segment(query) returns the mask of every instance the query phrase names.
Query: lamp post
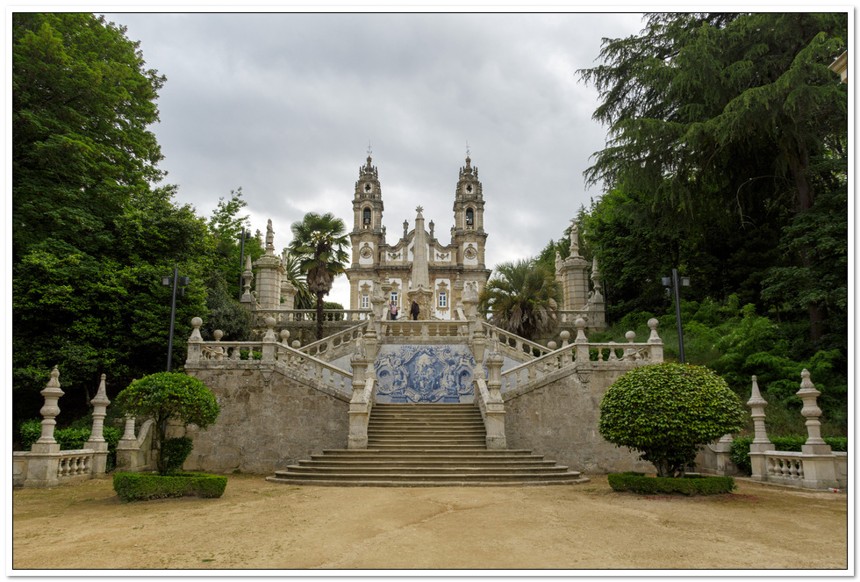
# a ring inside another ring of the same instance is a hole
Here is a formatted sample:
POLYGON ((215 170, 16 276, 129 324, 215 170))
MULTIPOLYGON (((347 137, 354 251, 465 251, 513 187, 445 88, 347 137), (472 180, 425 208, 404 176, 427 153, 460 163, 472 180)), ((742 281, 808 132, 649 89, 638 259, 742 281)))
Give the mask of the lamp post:
POLYGON ((662 285, 667 289, 667 294, 671 292, 674 297, 677 330, 678 334, 679 350, 679 358, 681 363, 685 363, 685 355, 681 314, 680 305, 680 286, 690 287, 690 281, 688 277, 679 277, 677 269, 673 268, 671 277, 662 277, 662 285))
POLYGON ((243 281, 244 258, 244 249, 246 238, 246 230, 243 226, 240 236, 240 262, 239 289, 239 295, 241 300, 243 289, 244 279, 243 281))
POLYGON ((177 290, 184 295, 184 287, 188 285, 190 279, 186 276, 178 276, 178 269, 175 265, 172 276, 167 276, 162 278, 162 284, 165 286, 172 286, 172 297, 168 347, 167 360, 167 371, 170 372, 172 368, 172 351, 175 321, 176 301, 177 290))

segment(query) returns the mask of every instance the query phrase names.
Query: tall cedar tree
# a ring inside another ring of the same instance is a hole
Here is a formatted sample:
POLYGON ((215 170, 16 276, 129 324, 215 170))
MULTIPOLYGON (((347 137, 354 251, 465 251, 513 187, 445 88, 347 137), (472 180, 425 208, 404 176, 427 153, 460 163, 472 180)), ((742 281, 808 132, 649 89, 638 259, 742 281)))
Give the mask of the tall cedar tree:
MULTIPOLYGON (((847 15, 843 13, 768 13, 714 14, 647 14, 645 28, 638 36, 605 40, 600 56, 604 63, 578 74, 598 89, 602 102, 593 117, 608 126, 609 138, 585 176, 592 183, 603 182, 616 202, 597 202, 591 214, 598 217, 586 226, 608 282, 634 272, 639 277, 650 271, 651 287, 672 267, 680 267, 695 279, 694 293, 719 297, 738 291, 764 307, 781 310, 803 307, 814 346, 828 329, 844 329, 846 270, 838 235, 847 231, 847 208, 829 202, 825 218, 806 219, 821 198, 844 200, 847 152, 847 88, 828 67, 847 45, 847 15), (799 229, 828 229, 827 265, 818 264, 816 251, 792 243, 799 229), (649 244, 611 250, 615 233, 649 244), (645 215, 638 218, 623 209, 624 199, 633 199, 645 215), (656 268, 648 254, 660 256, 656 268)), ((637 292, 631 279, 625 283, 633 294, 637 292)))

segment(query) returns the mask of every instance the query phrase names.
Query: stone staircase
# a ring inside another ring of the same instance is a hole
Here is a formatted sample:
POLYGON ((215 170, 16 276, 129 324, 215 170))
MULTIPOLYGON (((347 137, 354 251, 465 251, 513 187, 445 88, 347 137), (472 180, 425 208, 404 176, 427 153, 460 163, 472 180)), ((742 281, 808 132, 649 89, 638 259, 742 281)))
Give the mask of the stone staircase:
POLYGON ((368 430, 368 448, 326 450, 270 476, 267 480, 280 483, 343 486, 432 486, 572 484, 588 481, 581 474, 525 450, 486 449, 485 431, 480 411, 475 404, 375 404, 372 410, 368 430))

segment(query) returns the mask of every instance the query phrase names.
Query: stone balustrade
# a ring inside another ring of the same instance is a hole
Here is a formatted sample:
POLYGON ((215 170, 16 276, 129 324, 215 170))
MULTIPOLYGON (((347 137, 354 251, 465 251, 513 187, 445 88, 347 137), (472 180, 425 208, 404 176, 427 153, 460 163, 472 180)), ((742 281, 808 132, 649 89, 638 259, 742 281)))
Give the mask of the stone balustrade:
POLYGON ((355 341, 366 332, 369 321, 366 321, 360 324, 312 343, 306 345, 300 348, 302 352, 318 358, 325 357, 330 361, 347 354, 354 350, 355 341))
MULTIPOLYGON (((253 311, 255 327, 264 326, 266 318, 270 317, 274 318, 277 325, 282 325, 288 323, 305 323, 316 322, 317 315, 315 309, 268 309, 258 308, 253 311)), ((372 310, 349 310, 327 309, 323 311, 323 321, 330 322, 362 322, 370 319, 372 310)))
POLYGON ((521 362, 545 355, 553 351, 547 347, 530 341, 485 322, 482 321, 482 327, 489 343, 498 342, 498 346, 502 353, 516 360, 521 362))
POLYGON ((768 403, 761 397, 756 376, 752 376, 751 397, 747 403, 754 421, 755 437, 750 445, 749 456, 753 479, 810 489, 846 488, 848 483, 847 464, 847 453, 834 453, 821 437, 819 419, 821 412, 817 405, 817 398, 819 394, 811 380, 808 370, 804 369, 801 374, 801 384, 797 394, 804 403, 801 413, 806 419, 807 439, 800 452, 786 451, 777 451, 767 436, 764 409, 768 403))
POLYGON ((281 342, 277 342, 274 330, 275 322, 273 316, 266 319, 267 332, 261 342, 244 342, 222 341, 223 333, 219 330, 213 331, 214 341, 204 341, 200 333, 203 319, 196 317, 191 320, 193 329, 188 341, 188 353, 185 369, 202 369, 223 367, 242 366, 250 368, 274 368, 286 375, 330 394, 351 394, 352 386, 352 374, 315 357, 288 345, 289 331, 281 330, 281 342))
POLYGON ((106 470, 107 444, 103 437, 103 422, 109 402, 106 396, 105 375, 101 375, 101 381, 96 395, 91 401, 93 408, 93 422, 90 439, 86 442, 87 448, 75 450, 61 450, 60 445, 54 438, 55 419, 60 413, 58 401, 64 394, 60 386, 58 370, 55 366, 51 373, 50 379, 41 393, 45 399, 45 403, 40 412, 43 416, 41 437, 31 446, 31 451, 21 451, 13 452, 13 487, 51 487, 77 480, 88 479, 104 475, 106 470))
POLYGON ((589 343, 584 333, 585 323, 580 317, 577 321, 577 336, 573 343, 568 343, 569 332, 562 332, 562 346, 501 373, 502 392, 506 393, 515 390, 523 390, 528 386, 552 380, 575 369, 624 368, 663 362, 663 346, 656 330, 658 322, 655 318, 647 322, 652 332, 647 343, 635 343, 635 332, 629 331, 626 335, 627 343, 608 342, 604 343, 589 343))
POLYGON ((469 338, 469 325, 468 321, 446 320, 384 320, 379 323, 381 337, 395 343, 404 341, 425 340, 450 341, 458 339, 462 340, 469 338))

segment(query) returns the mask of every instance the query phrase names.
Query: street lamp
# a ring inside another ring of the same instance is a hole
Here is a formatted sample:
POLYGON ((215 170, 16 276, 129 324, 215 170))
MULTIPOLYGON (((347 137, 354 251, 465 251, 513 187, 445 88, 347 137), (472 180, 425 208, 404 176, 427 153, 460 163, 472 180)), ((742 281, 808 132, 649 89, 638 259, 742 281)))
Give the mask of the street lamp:
POLYGON ((680 286, 690 287, 690 281, 688 277, 679 277, 677 269, 673 268, 671 277, 662 277, 662 285, 666 288, 667 294, 671 293, 674 295, 674 299, 679 346, 679 357, 681 363, 685 363, 685 354, 683 338, 683 334, 680 305, 680 286))
POLYGON ((189 278, 186 276, 178 276, 178 269, 175 265, 172 276, 166 276, 162 278, 162 285, 167 286, 172 286, 172 296, 170 321, 169 340, 167 358, 167 371, 170 372, 172 368, 172 352, 174 331, 176 304, 176 300, 177 290, 179 290, 180 294, 184 295, 184 287, 189 284, 189 278))

